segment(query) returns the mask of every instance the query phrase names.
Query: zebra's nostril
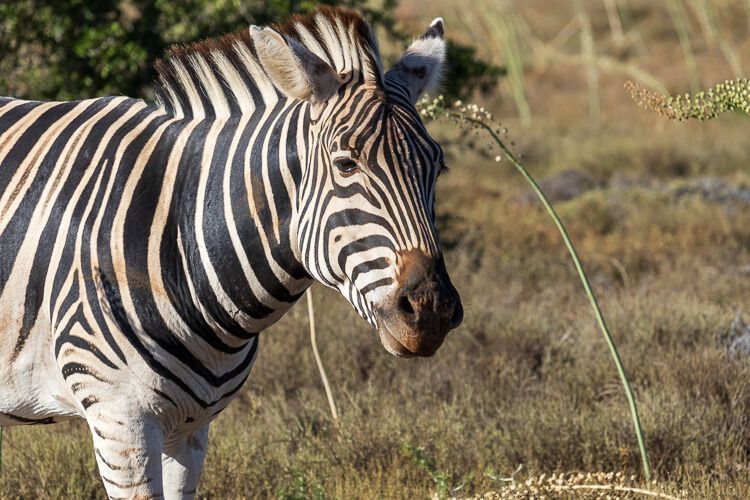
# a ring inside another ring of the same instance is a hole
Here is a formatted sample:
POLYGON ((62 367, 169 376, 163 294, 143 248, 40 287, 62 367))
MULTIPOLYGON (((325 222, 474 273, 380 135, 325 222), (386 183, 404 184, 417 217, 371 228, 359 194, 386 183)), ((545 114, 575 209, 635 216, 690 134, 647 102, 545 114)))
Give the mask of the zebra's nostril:
POLYGON ((415 311, 410 300, 407 295, 403 295, 399 297, 397 304, 399 311, 406 315, 413 316, 415 313, 415 311))

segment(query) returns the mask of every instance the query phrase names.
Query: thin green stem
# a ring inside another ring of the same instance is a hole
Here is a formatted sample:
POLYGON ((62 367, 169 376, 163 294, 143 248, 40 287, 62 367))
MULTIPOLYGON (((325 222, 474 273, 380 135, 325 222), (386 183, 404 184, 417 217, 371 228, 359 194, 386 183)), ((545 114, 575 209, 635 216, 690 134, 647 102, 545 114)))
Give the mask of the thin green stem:
POLYGON ((557 227, 571 256, 596 318, 599 327, 604 337, 614 361, 622 384, 626 394, 641 456, 644 476, 648 482, 651 478, 651 468, 642 430, 636 401, 614 340, 608 328, 581 262, 566 229, 558 215, 535 180, 513 154, 492 128, 482 121, 456 113, 450 113, 450 115, 460 120, 465 120, 486 130, 501 149, 509 160, 519 171, 531 186, 557 227))
POLYGON ((3 435, 3 429, 4 428, 0 427, 0 475, 2 472, 2 453, 3 435))

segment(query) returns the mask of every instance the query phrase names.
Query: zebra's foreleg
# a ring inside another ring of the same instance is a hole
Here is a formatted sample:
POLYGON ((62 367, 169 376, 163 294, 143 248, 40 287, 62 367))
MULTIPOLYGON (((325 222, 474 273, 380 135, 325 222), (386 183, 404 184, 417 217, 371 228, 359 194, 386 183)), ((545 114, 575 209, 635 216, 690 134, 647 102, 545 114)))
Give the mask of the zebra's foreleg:
POLYGON ((164 497, 163 490, 161 455, 163 441, 161 428, 152 416, 141 416, 100 413, 87 418, 92 434, 98 468, 109 498, 114 499, 136 498, 141 499, 160 499, 164 497))
POLYGON ((174 442, 166 442, 162 458, 163 482, 165 499, 169 500, 176 499, 192 499, 195 495, 202 471, 207 450, 209 425, 205 426, 186 436, 182 436, 174 442))

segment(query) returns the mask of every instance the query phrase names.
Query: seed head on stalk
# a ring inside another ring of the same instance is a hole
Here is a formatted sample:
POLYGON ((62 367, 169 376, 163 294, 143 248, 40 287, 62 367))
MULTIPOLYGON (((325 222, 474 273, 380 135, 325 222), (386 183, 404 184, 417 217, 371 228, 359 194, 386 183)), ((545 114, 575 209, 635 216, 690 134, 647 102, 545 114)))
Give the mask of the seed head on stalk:
POLYGON ((666 95, 647 89, 632 81, 625 82, 625 88, 635 102, 646 109, 654 111, 672 120, 683 122, 693 118, 702 121, 712 119, 727 111, 739 111, 750 115, 750 79, 736 79, 717 84, 709 90, 699 92, 694 95, 687 94, 672 96, 666 95))

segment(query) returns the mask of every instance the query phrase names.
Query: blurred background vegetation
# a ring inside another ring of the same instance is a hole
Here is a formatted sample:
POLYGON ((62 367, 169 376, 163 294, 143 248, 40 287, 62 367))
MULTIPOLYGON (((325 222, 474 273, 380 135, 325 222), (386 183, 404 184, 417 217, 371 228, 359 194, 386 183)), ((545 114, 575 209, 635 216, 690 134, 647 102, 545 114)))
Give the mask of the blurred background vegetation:
MULTIPOLYGON (((345 6, 360 11, 387 41, 405 42, 411 37, 396 22, 392 12, 398 0, 386 0, 375 8, 366 0, 335 0, 324 2, 305 0, 99 0, 95 2, 84 0, 55 1, 35 0, 20 0, 0 3, 0 90, 4 94, 34 99, 69 100, 113 94, 146 97, 151 95, 149 87, 155 77, 153 61, 162 56, 170 45, 194 41, 247 28, 251 24, 262 25, 282 20, 292 13, 307 13, 320 4, 345 6)), ((500 68, 477 59, 472 47, 451 42, 448 49, 450 64, 445 92, 452 97, 466 96, 470 89, 488 89, 501 73, 500 68)))
MULTIPOLYGON (((451 95, 474 99, 493 112, 508 130, 507 138, 557 206, 580 252, 631 377, 639 404, 657 483, 640 485, 688 498, 750 498, 750 169, 750 119, 733 113, 707 123, 674 123, 638 108, 622 89, 626 79, 675 95, 747 74, 750 63, 750 0, 401 0, 348 2, 374 22, 387 60, 392 60, 435 16, 444 16, 452 50, 446 88, 451 95)), ((512 473, 518 482, 542 473, 616 471, 638 475, 640 466, 624 395, 562 242, 523 181, 506 162, 497 163, 483 138, 465 134, 448 124, 431 123, 430 130, 446 147, 451 172, 440 179, 437 212, 447 265, 465 304, 465 320, 433 359, 403 361, 385 354, 373 331, 335 293, 315 287, 319 341, 342 420, 332 422, 309 343, 304 302, 263 335, 259 358, 241 395, 214 424, 201 498, 426 498, 435 493, 470 497, 507 487, 512 473)), ((211 36, 312 8, 313 2, 224 0, 23 2, 0 2, 0 93, 33 98, 77 98, 109 93, 148 96, 152 61, 171 43, 211 36)), ((0 498, 101 498, 102 492, 85 423, 76 421, 45 428, 11 428, 6 431, 0 498)))

